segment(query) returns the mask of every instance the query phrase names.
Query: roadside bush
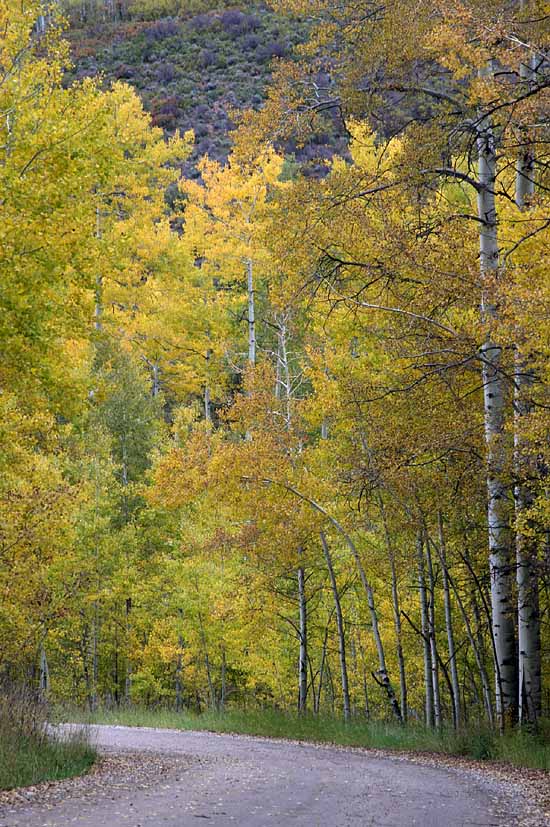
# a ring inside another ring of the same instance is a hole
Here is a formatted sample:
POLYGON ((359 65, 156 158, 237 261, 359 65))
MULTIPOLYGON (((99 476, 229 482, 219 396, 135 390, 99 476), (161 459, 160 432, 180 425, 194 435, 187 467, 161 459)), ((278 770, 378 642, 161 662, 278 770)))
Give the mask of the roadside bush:
POLYGON ((95 761, 95 752, 91 746, 83 729, 76 730, 73 735, 66 737, 56 734, 48 725, 47 706, 37 693, 25 687, 18 687, 5 683, 0 686, 0 790, 46 782, 84 773, 95 761))

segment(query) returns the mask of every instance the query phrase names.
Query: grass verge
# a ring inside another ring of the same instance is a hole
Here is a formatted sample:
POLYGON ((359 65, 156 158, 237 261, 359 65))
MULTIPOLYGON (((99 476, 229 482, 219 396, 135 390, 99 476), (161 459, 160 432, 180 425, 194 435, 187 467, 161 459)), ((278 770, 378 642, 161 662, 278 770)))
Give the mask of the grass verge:
POLYGON ((54 734, 48 726, 46 707, 35 694, 25 688, 1 686, 0 691, 0 790, 7 790, 65 778, 81 774, 90 768, 97 756, 89 742, 84 728, 68 737, 54 734))
POLYGON ((79 734, 65 740, 50 735, 40 740, 22 737, 0 742, 0 790, 7 790, 65 778, 80 775, 87 771, 93 764, 96 756, 94 751, 84 736, 79 734))
POLYGON ((325 743, 346 746, 402 751, 428 752, 468 757, 478 760, 494 760, 520 767, 550 770, 550 729, 547 723, 537 735, 513 730, 502 736, 482 725, 457 731, 450 729, 436 731, 414 724, 403 727, 394 724, 356 719, 346 723, 336 717, 291 714, 270 710, 229 710, 223 713, 206 712, 199 715, 186 711, 178 713, 170 710, 150 710, 136 707, 116 710, 100 710, 92 715, 78 710, 65 710, 59 714, 61 719, 86 723, 100 723, 117 725, 154 727, 242 734, 325 743))

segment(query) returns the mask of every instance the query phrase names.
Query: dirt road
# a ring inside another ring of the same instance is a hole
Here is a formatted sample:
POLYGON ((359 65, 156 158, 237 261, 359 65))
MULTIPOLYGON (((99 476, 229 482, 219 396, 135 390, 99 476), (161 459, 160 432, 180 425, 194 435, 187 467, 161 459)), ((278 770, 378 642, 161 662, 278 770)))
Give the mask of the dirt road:
POLYGON ((83 780, 67 782, 12 805, 0 807, 0 827, 186 827, 208 821, 214 825, 241 825, 245 827, 279 827, 287 825, 334 827, 378 825, 432 827, 476 827, 514 825, 521 823, 513 813, 517 803, 498 785, 466 771, 419 765, 410 761, 353 750, 239 736, 155 729, 100 726, 93 728, 92 737, 106 757, 103 767, 83 780))

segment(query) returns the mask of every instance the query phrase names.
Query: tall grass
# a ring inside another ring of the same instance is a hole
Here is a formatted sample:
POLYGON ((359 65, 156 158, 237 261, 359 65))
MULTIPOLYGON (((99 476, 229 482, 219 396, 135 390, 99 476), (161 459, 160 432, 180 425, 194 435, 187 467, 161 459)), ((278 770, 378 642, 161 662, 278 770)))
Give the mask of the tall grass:
POLYGON ((66 720, 97 723, 210 731, 220 733, 233 733, 317 742, 356 747, 403 751, 428 752, 469 757, 478 760, 496 760, 516 766, 550 770, 550 730, 548 724, 536 735, 512 729, 502 737, 486 726, 481 725, 456 731, 452 729, 432 730, 416 724, 401 726, 392 723, 372 722, 357 718, 347 723, 336 717, 291 714, 268 709, 246 710, 229 710, 224 713, 206 712, 199 715, 193 713, 133 707, 119 710, 101 710, 91 715, 77 710, 65 711, 60 716, 66 720))
POLYGON ((46 706, 35 693, 25 688, 2 685, 0 689, 0 789, 5 790, 73 776, 85 772, 95 760, 95 752, 89 743, 83 730, 67 737, 54 734, 48 726, 46 706))

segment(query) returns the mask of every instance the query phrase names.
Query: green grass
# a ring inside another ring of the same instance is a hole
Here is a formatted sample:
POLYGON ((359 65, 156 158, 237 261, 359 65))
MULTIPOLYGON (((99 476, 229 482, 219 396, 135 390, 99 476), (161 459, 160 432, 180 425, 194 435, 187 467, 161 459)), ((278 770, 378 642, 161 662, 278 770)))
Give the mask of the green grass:
POLYGON ((84 722, 209 731, 221 733, 233 733, 325 743, 347 746, 402 751, 425 752, 464 756, 479 760, 494 760, 516 766, 550 770, 550 739, 547 725, 537 736, 524 732, 512 731, 502 736, 481 725, 459 731, 445 729, 439 732, 417 725, 402 727, 394 724, 356 719, 346 724, 336 717, 291 714, 270 710, 230 710, 224 713, 206 712, 200 715, 187 712, 179 713, 167 710, 150 710, 137 707, 110 711, 99 711, 93 715, 73 710, 60 713, 61 719, 84 722))
POLYGON ((82 774, 88 770, 95 761, 95 752, 83 734, 78 734, 66 740, 49 735, 41 737, 27 736, 19 733, 0 739, 0 789, 4 790, 37 784, 41 782, 57 780, 82 774))

